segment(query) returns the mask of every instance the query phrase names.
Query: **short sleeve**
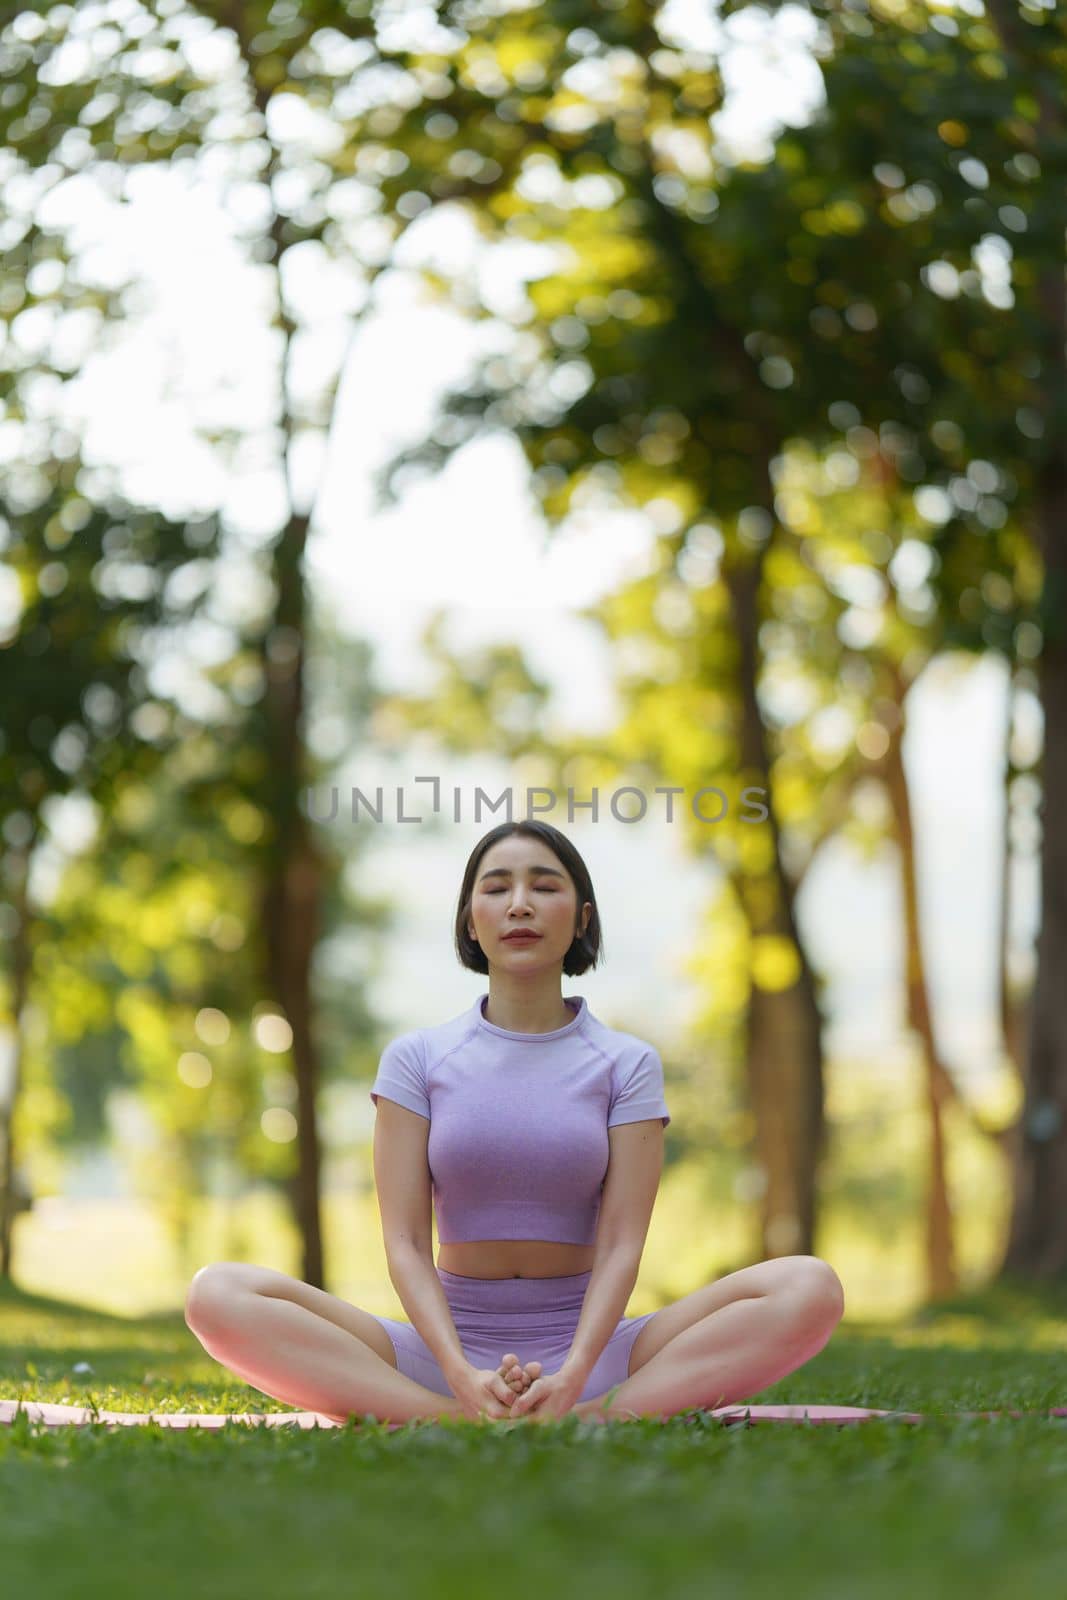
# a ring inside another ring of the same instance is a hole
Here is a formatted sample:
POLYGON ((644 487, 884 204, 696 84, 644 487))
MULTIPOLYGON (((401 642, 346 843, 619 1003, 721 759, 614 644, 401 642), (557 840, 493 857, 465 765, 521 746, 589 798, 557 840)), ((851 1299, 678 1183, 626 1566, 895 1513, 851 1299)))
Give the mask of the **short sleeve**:
POLYGON ((380 1095, 428 1119, 431 1114, 427 1088, 422 1039, 416 1031, 397 1037, 387 1045, 381 1056, 377 1073, 370 1091, 370 1096, 375 1103, 380 1095))
POLYGON ((664 1079, 662 1063, 656 1049, 647 1045, 631 1059, 618 1064, 615 1077, 616 1087, 609 1109, 607 1127, 661 1116, 665 1127, 671 1119, 664 1096, 664 1079))

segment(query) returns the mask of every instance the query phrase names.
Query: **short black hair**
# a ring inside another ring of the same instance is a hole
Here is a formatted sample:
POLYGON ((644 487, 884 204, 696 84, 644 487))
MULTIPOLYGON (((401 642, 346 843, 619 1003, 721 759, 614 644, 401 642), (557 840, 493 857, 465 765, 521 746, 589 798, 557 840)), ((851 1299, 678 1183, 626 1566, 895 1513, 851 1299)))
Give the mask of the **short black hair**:
POLYGON ((479 841, 467 862, 460 891, 455 926, 455 945, 461 966, 482 974, 488 974, 488 960, 480 945, 469 937, 467 927, 478 866, 489 849, 501 839, 516 833, 539 839, 552 850, 570 874, 577 892, 577 917, 579 922, 585 902, 590 902, 591 911, 584 933, 577 932, 563 959, 562 971, 570 976, 577 976, 596 966, 603 952, 602 933, 598 909, 589 871, 579 852, 567 837, 550 824, 533 819, 501 823, 479 841))

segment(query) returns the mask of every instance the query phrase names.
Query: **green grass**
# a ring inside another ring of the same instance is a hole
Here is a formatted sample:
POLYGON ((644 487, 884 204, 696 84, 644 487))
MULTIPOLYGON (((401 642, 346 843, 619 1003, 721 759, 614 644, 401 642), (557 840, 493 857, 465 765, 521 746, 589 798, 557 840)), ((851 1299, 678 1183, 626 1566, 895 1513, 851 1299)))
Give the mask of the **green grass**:
MULTIPOLYGON (((111 1600, 115 1597, 317 1600, 329 1596, 533 1600, 629 1600, 633 1596, 818 1596, 820 1600, 1061 1594, 1067 1553, 1067 1420, 939 1418, 922 1425, 876 1420, 848 1426, 776 1424, 725 1427, 696 1413, 688 1420, 584 1424, 577 1419, 505 1429, 463 1422, 414 1424, 392 1432, 374 1423, 331 1430, 225 1428, 221 1432, 92 1426, 36 1431, 24 1416, 0 1431, 0 1528, 4 1595, 35 1600, 111 1600)), ((830 1402, 932 1412, 1067 1405, 1067 1292, 997 1288, 892 1326, 844 1322, 826 1349, 804 1368, 749 1400, 830 1402)), ((292 1409, 235 1380, 203 1352, 177 1313, 131 1321, 0 1285, 0 1395, 127 1410, 282 1411, 292 1409)))

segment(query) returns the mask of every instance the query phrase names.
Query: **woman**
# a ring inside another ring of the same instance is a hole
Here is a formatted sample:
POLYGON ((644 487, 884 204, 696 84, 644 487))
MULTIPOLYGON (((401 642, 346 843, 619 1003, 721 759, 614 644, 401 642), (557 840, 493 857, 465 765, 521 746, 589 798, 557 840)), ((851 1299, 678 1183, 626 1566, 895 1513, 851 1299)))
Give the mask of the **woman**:
POLYGON ((372 1315, 272 1269, 227 1262, 200 1269, 190 1286, 185 1319, 209 1353, 262 1392, 340 1420, 355 1412, 395 1421, 450 1416, 551 1420, 571 1412, 601 1420, 724 1405, 748 1396, 803 1364, 826 1344, 843 1311, 843 1293, 834 1270, 814 1256, 784 1257, 741 1269, 656 1312, 626 1318, 662 1169, 664 1127, 669 1123, 660 1058, 650 1044, 595 1019, 582 996, 561 997, 561 973, 582 974, 599 960, 602 932, 586 863, 566 837, 545 822, 522 821, 496 826, 474 848, 464 874, 454 930, 460 963, 489 977, 489 992, 451 1021, 398 1036, 385 1049, 370 1093, 377 1107, 373 1161, 390 1278, 411 1321, 372 1315), (440 1249, 434 1267, 430 1204, 436 1209, 440 1249))

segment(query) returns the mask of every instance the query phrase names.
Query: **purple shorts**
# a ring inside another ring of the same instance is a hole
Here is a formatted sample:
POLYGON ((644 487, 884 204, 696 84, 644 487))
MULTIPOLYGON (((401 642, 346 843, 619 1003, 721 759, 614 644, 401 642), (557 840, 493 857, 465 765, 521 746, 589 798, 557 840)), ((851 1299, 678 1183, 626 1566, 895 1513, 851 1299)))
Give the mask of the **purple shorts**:
MULTIPOLYGON (((478 1368, 497 1368, 506 1353, 516 1353, 521 1365, 533 1360, 540 1361, 544 1376, 558 1371, 569 1352, 592 1269, 573 1275, 543 1278, 481 1279, 455 1274, 436 1267, 466 1359, 478 1368)), ((399 1371, 431 1391, 447 1396, 453 1393, 438 1363, 422 1337, 409 1322, 374 1314, 392 1339, 399 1371)), ((578 1400, 598 1399, 627 1379, 630 1352, 639 1331, 655 1313, 621 1318, 589 1375, 578 1400)))

